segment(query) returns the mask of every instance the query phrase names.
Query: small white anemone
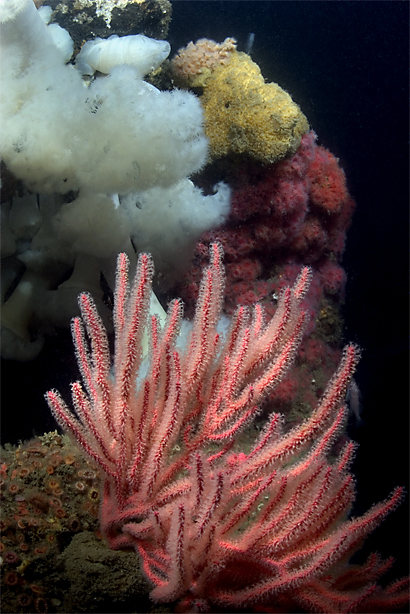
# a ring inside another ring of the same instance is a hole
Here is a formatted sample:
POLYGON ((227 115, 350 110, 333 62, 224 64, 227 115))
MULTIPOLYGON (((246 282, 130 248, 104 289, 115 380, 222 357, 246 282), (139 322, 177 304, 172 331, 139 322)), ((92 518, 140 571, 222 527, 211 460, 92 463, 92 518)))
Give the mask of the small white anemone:
POLYGON ((158 68, 163 61, 167 58, 170 52, 170 44, 166 41, 160 41, 141 35, 132 35, 120 37, 114 35, 106 39, 97 38, 84 44, 76 59, 76 68, 84 75, 92 75, 96 71, 108 74, 114 67, 126 64, 136 67, 141 77, 158 68))

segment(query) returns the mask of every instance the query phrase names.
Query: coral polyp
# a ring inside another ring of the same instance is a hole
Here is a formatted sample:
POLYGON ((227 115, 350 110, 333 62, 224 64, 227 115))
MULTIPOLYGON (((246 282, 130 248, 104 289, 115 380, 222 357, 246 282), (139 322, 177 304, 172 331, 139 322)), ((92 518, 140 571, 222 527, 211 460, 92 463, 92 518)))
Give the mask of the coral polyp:
POLYGON ((1 451, 2 472, 5 486, 2 502, 2 518, 0 523, 2 568, 2 612, 25 612, 34 602, 35 612, 49 612, 53 602, 63 602, 62 596, 52 580, 48 580, 46 570, 56 566, 56 558, 74 535, 83 529, 97 533, 98 529, 95 512, 83 504, 99 500, 99 472, 83 456, 67 437, 61 436, 54 432, 16 447, 8 445, 1 451), (82 482, 83 489, 77 489, 79 471, 87 476, 87 489, 82 482), (19 468, 24 461, 24 472, 19 468), (38 458, 45 460, 39 466, 38 458), (50 478, 50 467, 53 471, 50 478))

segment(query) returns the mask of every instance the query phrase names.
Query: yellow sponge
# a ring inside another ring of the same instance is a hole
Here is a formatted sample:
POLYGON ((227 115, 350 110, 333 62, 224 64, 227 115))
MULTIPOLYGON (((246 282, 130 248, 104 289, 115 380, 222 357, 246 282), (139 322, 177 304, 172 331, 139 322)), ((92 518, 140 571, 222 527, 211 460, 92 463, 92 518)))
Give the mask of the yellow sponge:
POLYGON ((298 106, 282 88, 273 83, 266 84, 259 68, 246 53, 234 51, 226 64, 221 64, 212 70, 206 69, 190 80, 190 86, 203 88, 203 94, 200 99, 205 113, 205 131, 210 143, 212 157, 220 157, 230 153, 247 154, 264 163, 272 163, 294 153, 299 146, 302 136, 309 128, 308 121, 298 106))

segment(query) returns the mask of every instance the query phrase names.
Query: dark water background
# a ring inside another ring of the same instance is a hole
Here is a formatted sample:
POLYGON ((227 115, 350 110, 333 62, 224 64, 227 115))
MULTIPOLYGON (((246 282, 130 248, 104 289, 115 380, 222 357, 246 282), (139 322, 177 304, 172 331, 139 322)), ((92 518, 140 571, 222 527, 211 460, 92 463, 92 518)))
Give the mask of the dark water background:
MULTIPOLYGON (((354 467, 359 491, 355 512, 360 515, 374 503, 386 497, 395 485, 407 485, 409 460, 408 264, 409 156, 409 5, 407 1, 316 2, 212 1, 179 0, 173 3, 173 19, 168 39, 174 52, 192 40, 208 36, 219 42, 231 35, 238 40, 238 49, 244 50, 249 33, 256 33, 252 57, 259 64, 266 79, 281 84, 301 107, 318 136, 318 141, 339 157, 357 207, 344 258, 348 281, 344 313, 346 321, 345 339, 357 342, 364 350, 356 378, 363 396, 363 425, 352 429, 351 436, 361 444, 354 467)), ((35 363, 6 363, 2 369, 2 442, 15 442, 55 428, 42 396, 47 389, 57 386, 68 399, 68 382, 78 378, 74 357, 59 333, 62 342, 54 345, 51 353, 35 363)), ((408 561, 408 494, 406 501, 367 541, 366 551, 378 550, 385 556, 392 554, 398 559, 393 576, 405 574, 408 561)))

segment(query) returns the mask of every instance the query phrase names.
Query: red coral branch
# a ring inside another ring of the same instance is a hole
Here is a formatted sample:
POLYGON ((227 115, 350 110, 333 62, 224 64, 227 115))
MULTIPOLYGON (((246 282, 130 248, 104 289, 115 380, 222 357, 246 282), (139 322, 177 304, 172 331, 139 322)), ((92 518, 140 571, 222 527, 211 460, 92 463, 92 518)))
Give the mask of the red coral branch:
POLYGON ((181 599, 179 611, 205 611, 213 605, 224 608, 254 608, 260 611, 293 610, 300 607, 325 612, 378 611, 402 606, 408 596, 401 581, 383 591, 376 582, 391 563, 374 555, 361 567, 348 567, 348 559, 366 537, 400 502, 404 490, 398 487, 387 500, 371 508, 362 518, 347 519, 354 497, 354 480, 348 471, 355 447, 349 442, 336 459, 329 460, 329 453, 346 420, 345 395, 361 352, 353 344, 346 347, 339 367, 328 385, 314 413, 304 422, 285 434, 281 417, 273 413, 248 454, 231 451, 241 431, 252 421, 264 396, 284 378, 300 345, 307 317, 300 304, 310 284, 311 272, 305 267, 292 288, 283 289, 274 318, 266 323, 262 306, 257 305, 252 314, 245 306, 238 309, 224 338, 217 328, 222 306, 224 281, 221 246, 211 246, 211 262, 202 279, 195 318, 186 349, 179 351, 176 345, 182 318, 182 303, 172 302, 162 331, 156 317, 149 318, 153 264, 149 255, 141 254, 132 288, 128 281, 128 262, 124 253, 118 257, 114 315, 115 349, 112 378, 107 335, 90 295, 79 295, 82 319, 74 319, 72 329, 84 390, 78 381, 71 386, 75 416, 55 390, 45 396, 58 422, 101 467, 105 477, 101 516, 101 528, 112 548, 134 547, 141 557, 144 571, 154 585, 152 600, 163 602, 181 599), (144 337, 148 333, 151 353, 144 352, 144 337))

